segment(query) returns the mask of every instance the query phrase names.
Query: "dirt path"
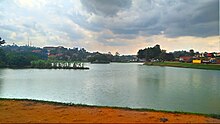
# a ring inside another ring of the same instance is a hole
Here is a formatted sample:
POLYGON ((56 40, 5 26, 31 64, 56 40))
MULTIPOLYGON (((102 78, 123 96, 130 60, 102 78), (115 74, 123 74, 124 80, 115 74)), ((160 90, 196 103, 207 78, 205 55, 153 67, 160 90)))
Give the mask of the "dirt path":
POLYGON ((44 103, 32 101, 8 100, 0 100, 0 123, 16 122, 29 123, 52 123, 50 122, 57 123, 61 122, 70 123, 76 123, 95 122, 99 123, 122 122, 120 123, 126 122, 141 123, 154 122, 158 123, 159 122, 163 123, 163 121, 169 123, 173 122, 184 123, 220 123, 220 120, 206 117, 197 115, 183 114, 168 113, 158 112, 150 112, 146 111, 142 112, 133 110, 118 109, 108 108, 86 107, 71 106, 59 105, 55 105, 44 103))

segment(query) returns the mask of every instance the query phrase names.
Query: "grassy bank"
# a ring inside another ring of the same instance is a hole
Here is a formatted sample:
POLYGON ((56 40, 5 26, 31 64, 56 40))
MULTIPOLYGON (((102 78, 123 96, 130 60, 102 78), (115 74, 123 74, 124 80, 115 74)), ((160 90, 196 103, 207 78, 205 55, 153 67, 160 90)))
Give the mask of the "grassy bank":
POLYGON ((190 68, 200 69, 215 70, 220 70, 220 65, 218 64, 197 64, 189 63, 173 62, 145 62, 144 65, 155 66, 164 66, 175 67, 190 68))
MULTIPOLYGON (((220 115, 218 114, 210 114, 196 113, 190 112, 174 111, 159 110, 144 108, 134 108, 124 107, 108 106, 99 106, 93 105, 79 104, 69 103, 65 103, 50 101, 39 100, 27 99, 14 99, 4 98, 0 98, 0 100, 5 100, 22 101, 29 101, 39 103, 43 103, 53 105, 71 106, 81 107, 98 108, 107 108, 116 109, 136 111, 145 112, 145 111, 152 112, 158 112, 169 113, 180 114, 184 114, 188 115, 186 114, 200 115, 213 118, 220 119, 220 115)), ((0 106, 1 108, 1 103, 0 106)))

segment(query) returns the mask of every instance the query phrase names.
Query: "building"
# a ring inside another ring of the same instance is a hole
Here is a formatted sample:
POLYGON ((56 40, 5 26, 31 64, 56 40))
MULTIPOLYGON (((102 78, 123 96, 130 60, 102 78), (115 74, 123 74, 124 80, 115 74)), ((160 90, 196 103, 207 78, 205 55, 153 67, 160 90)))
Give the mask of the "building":
POLYGON ((64 46, 59 46, 57 47, 43 47, 44 50, 48 50, 47 51, 48 56, 51 55, 51 51, 56 51, 56 54, 62 54, 64 50, 65 51, 68 49, 63 47, 64 46))
POLYGON ((179 59, 180 62, 192 62, 193 58, 193 56, 181 56, 179 59))
POLYGON ((41 50, 32 50, 33 53, 41 53, 43 51, 41 50))
POLYGON ((202 62, 202 60, 193 60, 192 63, 197 64, 201 64, 202 62))
POLYGON ((209 57, 213 57, 213 54, 211 53, 207 53, 206 56, 209 57))

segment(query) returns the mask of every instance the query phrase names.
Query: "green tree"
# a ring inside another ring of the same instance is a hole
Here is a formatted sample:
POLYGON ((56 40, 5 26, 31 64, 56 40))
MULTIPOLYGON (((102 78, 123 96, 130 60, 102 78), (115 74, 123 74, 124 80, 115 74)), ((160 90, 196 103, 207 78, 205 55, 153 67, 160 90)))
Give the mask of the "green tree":
POLYGON ((7 64, 11 67, 25 67, 23 66, 28 65, 28 60, 26 59, 27 58, 17 53, 11 52, 12 53, 8 53, 7 56, 7 64))
POLYGON ((194 56, 195 54, 193 49, 190 49, 189 54, 190 52, 190 56, 194 56))
POLYGON ((142 50, 142 49, 138 51, 137 56, 137 57, 141 59, 145 58, 145 50, 142 50))
POLYGON ((5 50, 0 49, 0 67, 4 67, 6 64, 6 59, 7 61, 6 56, 6 55, 4 51, 5 50))
POLYGON ((24 67, 29 66, 31 65, 31 61, 37 60, 41 58, 33 53, 27 53, 29 52, 22 53, 14 52, 10 52, 6 54, 7 64, 8 66, 13 67, 24 67))
POLYGON ((159 59, 159 57, 161 53, 160 45, 156 45, 153 47, 146 48, 143 50, 139 50, 138 53, 137 57, 141 59, 145 58, 148 62, 149 61, 152 59, 159 59))

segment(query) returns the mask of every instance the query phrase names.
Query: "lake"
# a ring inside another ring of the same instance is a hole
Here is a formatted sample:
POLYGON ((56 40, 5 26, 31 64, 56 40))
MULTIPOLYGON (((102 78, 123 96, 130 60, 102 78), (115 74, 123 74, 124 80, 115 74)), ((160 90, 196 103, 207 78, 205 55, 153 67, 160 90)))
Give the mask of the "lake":
POLYGON ((112 106, 136 108, 147 108, 161 110, 178 111, 202 113, 211 113, 220 114, 220 71, 212 70, 193 69, 185 68, 150 66, 145 66, 140 63, 112 63, 110 64, 85 64, 91 68, 87 70, 37 69, 0 69, 0 98, 22 98, 54 101, 58 102, 93 105, 106 106, 112 106))

